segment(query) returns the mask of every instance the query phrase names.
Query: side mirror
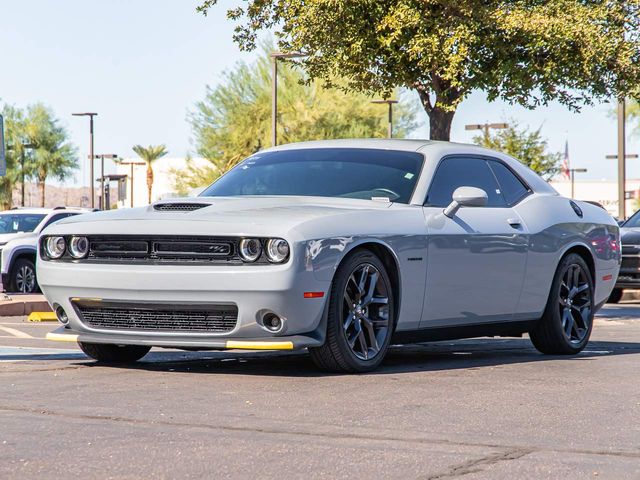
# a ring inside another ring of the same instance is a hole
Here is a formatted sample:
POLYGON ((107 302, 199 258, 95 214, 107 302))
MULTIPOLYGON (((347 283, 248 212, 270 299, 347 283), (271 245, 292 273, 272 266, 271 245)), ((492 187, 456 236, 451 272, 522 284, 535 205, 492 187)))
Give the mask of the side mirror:
POLYGON ((445 208, 443 212, 447 217, 452 218, 456 213, 460 207, 482 207, 487 205, 488 197, 485 191, 479 188, 466 186, 463 186, 456 189, 453 194, 451 203, 445 208))

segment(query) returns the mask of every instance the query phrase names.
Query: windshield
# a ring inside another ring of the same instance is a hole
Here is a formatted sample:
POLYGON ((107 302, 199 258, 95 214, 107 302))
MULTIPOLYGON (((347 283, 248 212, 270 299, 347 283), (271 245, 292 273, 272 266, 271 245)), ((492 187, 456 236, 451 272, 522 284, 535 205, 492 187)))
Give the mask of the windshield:
POLYGON ((396 151, 372 149, 338 148, 325 148, 321 149, 300 149, 258 153, 246 159, 202 192, 200 196, 223 196, 268 195, 336 197, 360 199, 385 198, 395 202, 408 203, 418 178, 423 161, 423 156, 415 152, 396 151))
POLYGON ((47 216, 43 214, 19 214, 14 213, 10 214, 0 214, 0 234, 6 234, 24 232, 33 232, 40 222, 47 216))

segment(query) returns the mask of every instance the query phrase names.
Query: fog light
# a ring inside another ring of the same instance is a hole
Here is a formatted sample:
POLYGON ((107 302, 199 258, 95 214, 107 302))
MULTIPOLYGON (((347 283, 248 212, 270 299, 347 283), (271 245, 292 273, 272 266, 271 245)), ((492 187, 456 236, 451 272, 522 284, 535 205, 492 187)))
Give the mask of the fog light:
POLYGON ((61 306, 57 306, 55 309, 55 313, 58 319, 63 325, 67 325, 69 321, 69 319, 65 311, 61 306))
POLYGON ((273 313, 266 313, 263 318, 263 324, 264 328, 273 333, 279 333, 282 329, 284 324, 282 319, 277 315, 273 313))

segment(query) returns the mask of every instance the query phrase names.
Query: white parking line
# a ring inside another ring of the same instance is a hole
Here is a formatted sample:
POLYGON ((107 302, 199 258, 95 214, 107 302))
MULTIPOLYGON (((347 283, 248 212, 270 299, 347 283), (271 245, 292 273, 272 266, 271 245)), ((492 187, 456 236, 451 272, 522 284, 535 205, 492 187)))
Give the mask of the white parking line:
POLYGON ((9 327, 0 326, 0 330, 11 335, 12 336, 18 338, 30 338, 28 339, 34 338, 34 337, 26 333, 16 329, 9 327))

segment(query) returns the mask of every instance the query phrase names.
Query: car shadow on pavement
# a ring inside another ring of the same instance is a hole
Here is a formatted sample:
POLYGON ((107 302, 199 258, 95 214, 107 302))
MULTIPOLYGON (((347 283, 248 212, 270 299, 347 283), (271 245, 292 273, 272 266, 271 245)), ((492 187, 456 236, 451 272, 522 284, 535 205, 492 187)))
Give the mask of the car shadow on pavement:
MULTIPOLYGON (((541 354, 534 349, 528 339, 474 339, 451 342, 439 342, 394 346, 390 349, 385 360, 377 370, 366 375, 378 375, 481 368, 505 365, 552 361, 579 362, 605 356, 640 354, 640 343, 612 341, 592 341, 583 352, 574 356, 551 356, 541 354)), ((231 374, 288 377, 316 377, 338 375, 318 371, 306 352, 283 353, 279 352, 166 352, 154 350, 138 363, 130 365, 116 365, 107 367, 167 372, 211 374, 231 374)), ((85 365, 106 366, 90 362, 85 365)))

